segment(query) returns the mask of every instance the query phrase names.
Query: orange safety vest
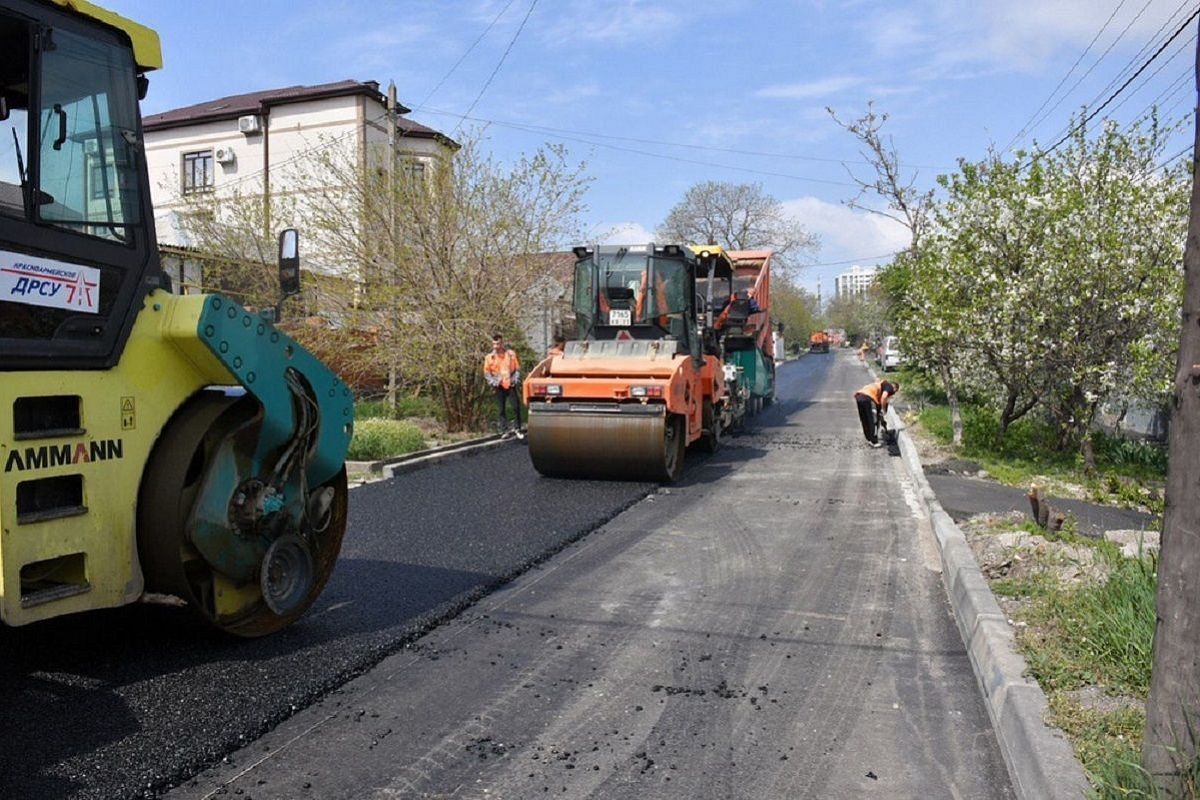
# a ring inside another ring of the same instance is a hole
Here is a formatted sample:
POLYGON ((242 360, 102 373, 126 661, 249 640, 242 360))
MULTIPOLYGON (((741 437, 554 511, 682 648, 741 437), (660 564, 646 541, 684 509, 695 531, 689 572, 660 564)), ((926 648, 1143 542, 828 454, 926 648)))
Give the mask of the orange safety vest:
POLYGON ((493 351, 486 356, 484 362, 484 373, 488 375, 497 375, 500 379, 500 388, 510 389, 512 385, 511 375, 520 369, 519 360, 513 350, 507 349, 504 354, 497 354, 493 351))
POLYGON ((882 406, 882 399, 883 389, 882 385, 885 381, 877 381, 861 388, 855 392, 855 395, 863 395, 872 399, 876 406, 882 406))

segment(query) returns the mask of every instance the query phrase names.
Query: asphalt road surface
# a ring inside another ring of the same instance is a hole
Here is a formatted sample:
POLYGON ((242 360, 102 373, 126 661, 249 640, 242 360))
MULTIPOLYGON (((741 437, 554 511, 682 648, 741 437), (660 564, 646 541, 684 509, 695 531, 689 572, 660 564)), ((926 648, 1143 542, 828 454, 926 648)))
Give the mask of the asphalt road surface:
POLYGON ((286 631, 263 640, 237 641, 209 632, 182 609, 145 605, 75 616, 20 629, 0 628, 0 799, 93 798, 104 800, 150 796, 216 762, 371 666, 501 583, 608 520, 656 488, 651 484, 539 480, 522 445, 514 445, 352 490, 349 525, 341 558, 329 585, 311 613, 286 631))
MULTIPOLYGON (((811 356, 781 369, 780 401, 713 458, 692 457, 681 484, 656 492, 370 670, 170 793, 176 798, 533 798, 1007 798, 1013 792, 942 587, 935 548, 912 485, 898 460, 863 443, 850 393, 868 378, 848 353, 811 356)), ((505 470, 505 480, 540 487, 552 495, 538 511, 500 499, 494 517, 522 519, 526 537, 545 527, 546 513, 600 494, 604 488, 531 478, 515 448, 453 468, 480 475, 505 470)), ((425 505, 401 480, 373 487, 355 503, 379 502, 380 512, 356 511, 354 537, 363 525, 389 525, 412 504, 425 505)), ((429 538, 456 540, 446 555, 494 549, 490 523, 464 531, 427 521, 429 538)), ((353 597, 371 603, 343 582, 340 597, 291 635, 302 640, 353 597)), ((647 487, 610 485, 613 506, 638 499, 647 487)), ((254 659, 223 670, 231 690, 259 665, 254 659)), ((420 594, 446 578, 439 572, 427 582, 401 581, 395 592, 420 594)), ((424 474, 429 487, 470 476, 438 468, 424 474)), ((451 581, 476 571, 450 560, 451 581)), ((422 547, 420 535, 402 547, 422 547)))

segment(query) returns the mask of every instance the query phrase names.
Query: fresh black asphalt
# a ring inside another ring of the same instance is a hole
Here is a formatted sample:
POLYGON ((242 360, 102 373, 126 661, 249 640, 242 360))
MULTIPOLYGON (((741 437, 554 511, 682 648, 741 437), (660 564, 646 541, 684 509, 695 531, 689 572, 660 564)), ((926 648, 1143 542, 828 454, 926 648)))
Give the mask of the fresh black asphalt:
POLYGON ((203 627, 185 610, 164 606, 141 605, 65 618, 24 628, 0 630, 0 799, 89 798, 104 800, 149 796, 213 763, 395 651, 444 618, 627 508, 655 488, 645 483, 554 481, 537 476, 523 447, 514 445, 352 490, 348 532, 336 571, 314 610, 293 627, 261 641, 230 640, 203 627))
MULTIPOLYGON (((1025 491, 980 478, 936 473, 928 470, 926 476, 940 503, 957 523, 979 514, 1018 511, 1030 515, 1030 503, 1025 491)), ((1098 538, 1107 530, 1156 530, 1155 519, 1149 514, 1134 510, 1099 505, 1076 499, 1049 497, 1048 501, 1052 507, 1075 516, 1080 533, 1098 538)))

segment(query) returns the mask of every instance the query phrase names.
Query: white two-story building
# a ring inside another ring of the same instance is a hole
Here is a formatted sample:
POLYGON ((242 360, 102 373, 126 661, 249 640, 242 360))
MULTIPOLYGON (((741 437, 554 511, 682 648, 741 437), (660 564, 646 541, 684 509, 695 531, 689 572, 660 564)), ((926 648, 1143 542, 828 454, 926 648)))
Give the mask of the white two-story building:
MULTIPOLYGON (((388 142, 395 140, 398 169, 415 178, 428 171, 437 159, 449 158, 459 146, 446 135, 403 117, 410 110, 397 104, 394 132, 385 97, 377 82, 342 81, 314 86, 295 86, 225 97, 145 117, 144 122, 145 144, 159 240, 164 254, 164 266, 179 286, 200 285, 199 260, 188 256, 197 243, 190 241, 178 217, 192 194, 213 193, 214 199, 235 191, 244 196, 270 197, 316 190, 323 177, 312 169, 295 168, 319 163, 318 154, 350 156, 365 165, 388 151, 388 142)), ((305 262, 320 269, 320 253, 306 252, 305 262)), ((264 220, 272 230, 288 226, 290 220, 264 220)))

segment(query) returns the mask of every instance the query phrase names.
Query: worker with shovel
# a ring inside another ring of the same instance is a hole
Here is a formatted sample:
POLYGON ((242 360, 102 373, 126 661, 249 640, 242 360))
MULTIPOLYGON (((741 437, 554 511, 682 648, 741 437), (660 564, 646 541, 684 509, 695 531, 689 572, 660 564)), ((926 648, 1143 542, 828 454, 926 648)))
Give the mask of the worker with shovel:
POLYGON ((886 432, 886 425, 882 424, 888 408, 890 399, 895 396, 899 389, 898 383, 886 380, 880 380, 867 385, 855 392, 854 396, 864 434, 871 447, 877 448, 883 446, 876 433, 877 417, 886 432))

